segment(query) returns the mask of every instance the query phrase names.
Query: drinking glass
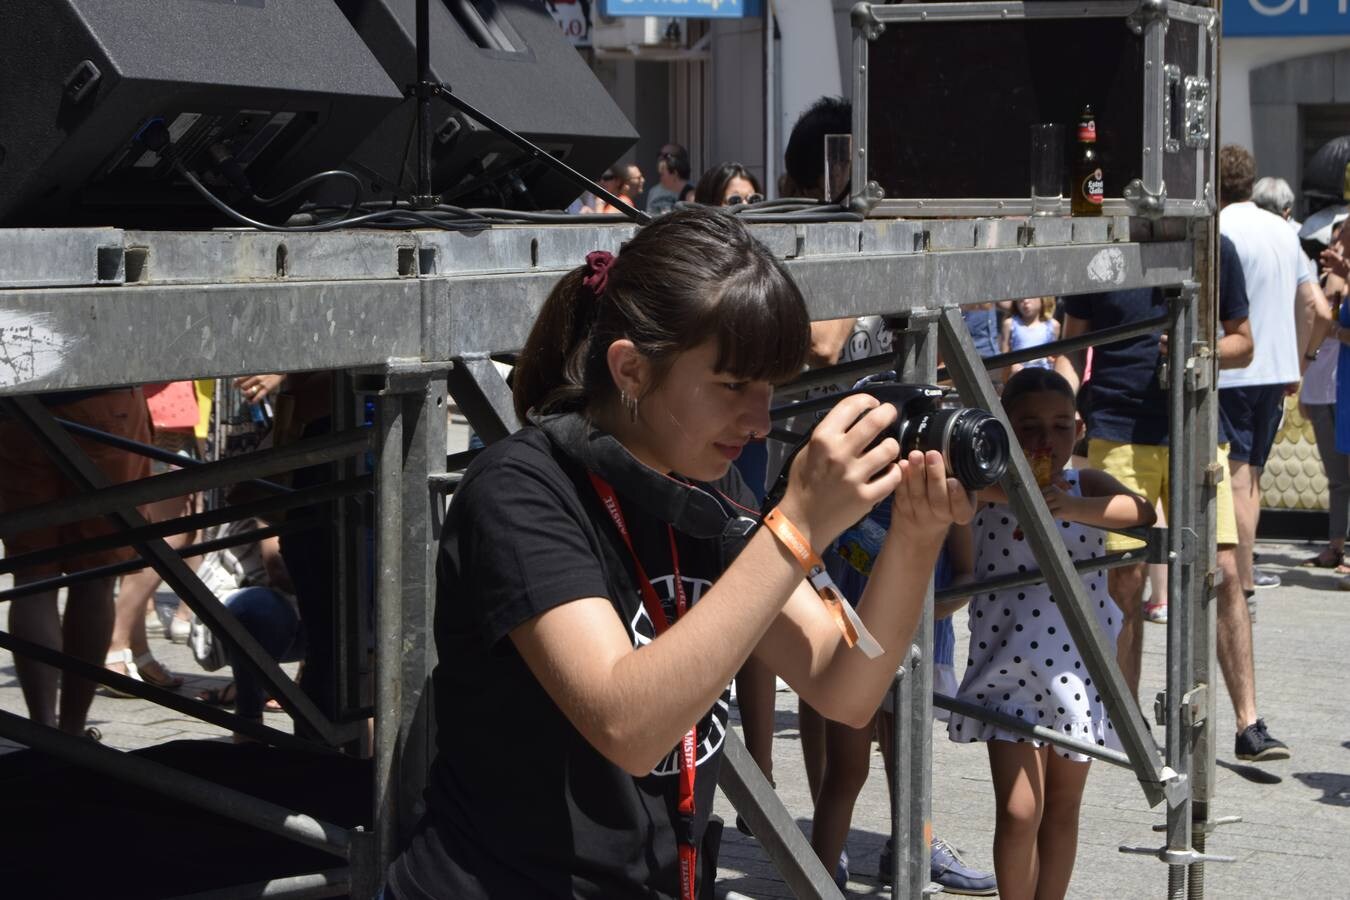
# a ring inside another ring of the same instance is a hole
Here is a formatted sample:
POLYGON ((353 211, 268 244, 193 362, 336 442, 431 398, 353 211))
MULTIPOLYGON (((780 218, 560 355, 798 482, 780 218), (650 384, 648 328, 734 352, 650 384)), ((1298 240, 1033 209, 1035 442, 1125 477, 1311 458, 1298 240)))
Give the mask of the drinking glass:
POLYGON ((1031 125, 1030 155, 1030 185, 1033 215, 1059 215, 1063 194, 1064 172, 1064 128, 1061 124, 1043 123, 1031 125))

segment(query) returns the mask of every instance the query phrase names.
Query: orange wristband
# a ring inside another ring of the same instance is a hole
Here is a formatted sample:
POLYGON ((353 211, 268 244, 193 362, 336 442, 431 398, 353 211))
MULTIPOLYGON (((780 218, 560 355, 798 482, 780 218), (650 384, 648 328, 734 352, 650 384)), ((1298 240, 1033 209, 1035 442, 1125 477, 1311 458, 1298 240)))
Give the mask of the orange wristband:
POLYGON ((870 659, 880 656, 884 651, 843 596, 829 574, 822 559, 811 547, 799 530, 777 507, 764 516, 764 524, 768 526, 771 532, 796 560, 839 628, 848 647, 858 646, 870 659))

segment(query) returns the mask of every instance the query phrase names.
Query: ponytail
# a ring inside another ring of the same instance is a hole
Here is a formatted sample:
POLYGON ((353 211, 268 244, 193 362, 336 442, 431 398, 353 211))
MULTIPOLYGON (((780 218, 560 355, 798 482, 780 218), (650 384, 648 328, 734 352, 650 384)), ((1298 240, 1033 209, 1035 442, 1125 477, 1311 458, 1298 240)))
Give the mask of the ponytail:
POLYGON ((585 402, 584 373, 599 300, 582 282, 589 273, 589 266, 583 265, 568 272, 553 288, 540 311, 517 361, 513 377, 513 403, 517 417, 524 423, 531 408, 545 413, 580 410, 585 402))

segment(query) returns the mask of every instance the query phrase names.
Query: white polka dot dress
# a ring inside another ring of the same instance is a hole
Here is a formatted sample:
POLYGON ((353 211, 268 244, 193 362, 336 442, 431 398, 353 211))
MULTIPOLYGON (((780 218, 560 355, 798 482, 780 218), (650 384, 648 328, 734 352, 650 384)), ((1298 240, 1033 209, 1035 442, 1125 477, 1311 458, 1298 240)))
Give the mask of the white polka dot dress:
MULTIPOLYGON (((957 698, 1098 745, 1120 750, 1120 743, 1108 719, 1106 710, 1046 583, 994 592, 975 593, 969 605, 969 657, 957 698)), ((987 579, 1040 568, 1011 509, 1005 505, 984 504, 977 510, 973 524, 976 552, 976 579, 987 579)), ((1043 742, 953 712, 947 726, 950 739, 957 742, 1002 740, 1042 746, 1043 742)), ((1105 569, 1083 574, 1086 589, 1109 644, 1113 645, 1120 629, 1120 613, 1108 593, 1105 569)), ((1099 529, 1074 523, 1059 522, 1061 535, 1074 561, 1104 555, 1104 535, 1099 529)), ((1077 472, 1068 468, 1063 473, 1072 495, 1080 496, 1077 472)), ((1056 752, 1068 759, 1087 763, 1090 757, 1057 747, 1056 752)))

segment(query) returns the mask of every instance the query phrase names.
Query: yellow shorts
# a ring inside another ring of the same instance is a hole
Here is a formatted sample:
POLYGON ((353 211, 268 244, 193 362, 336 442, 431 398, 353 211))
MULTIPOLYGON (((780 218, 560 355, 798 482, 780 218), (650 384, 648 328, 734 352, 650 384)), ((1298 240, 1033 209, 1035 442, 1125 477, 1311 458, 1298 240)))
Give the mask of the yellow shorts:
MULTIPOLYGON (((1087 449, 1091 466, 1105 472, 1120 481, 1124 486, 1146 498, 1151 505, 1162 499, 1164 513, 1168 515, 1169 486, 1168 482, 1169 450, 1167 446, 1122 443, 1092 438, 1087 449)), ((1219 546, 1238 543, 1231 485, 1228 474, 1228 444, 1219 444, 1216 458, 1224 476, 1217 487, 1215 508, 1217 541, 1219 546)), ((1142 541, 1108 532, 1106 542, 1108 552, 1118 552, 1143 547, 1142 541)))

